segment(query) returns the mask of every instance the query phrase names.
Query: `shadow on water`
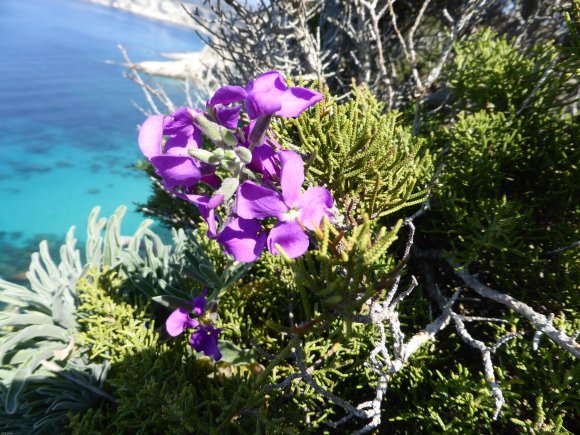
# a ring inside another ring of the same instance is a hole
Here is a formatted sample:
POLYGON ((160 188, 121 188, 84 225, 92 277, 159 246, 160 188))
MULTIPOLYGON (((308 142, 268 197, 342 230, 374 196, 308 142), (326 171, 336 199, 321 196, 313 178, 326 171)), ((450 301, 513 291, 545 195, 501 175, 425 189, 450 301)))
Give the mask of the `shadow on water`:
POLYGON ((0 278, 20 285, 28 285, 26 274, 29 268, 32 253, 38 252, 40 241, 47 240, 50 253, 53 259, 59 259, 59 250, 64 241, 64 235, 48 234, 38 234, 32 237, 24 239, 21 232, 16 232, 0 231, 0 278))
MULTIPOLYGON (((26 274, 29 269, 32 254, 39 251, 39 243, 45 239, 48 243, 49 252, 51 257, 56 264, 60 264, 60 248, 65 241, 65 234, 41 233, 25 238, 22 232, 14 231, 4 231, 0 230, 0 279, 28 287, 29 283, 26 274)), ((171 231, 155 222, 150 228, 156 234, 161 238, 164 243, 169 244, 172 242, 171 231)), ((77 240, 76 247, 81 253, 81 257, 84 261, 85 246, 84 231, 82 228, 80 233, 75 233, 77 240)), ((129 236, 133 234, 130 233, 122 235, 129 236)))

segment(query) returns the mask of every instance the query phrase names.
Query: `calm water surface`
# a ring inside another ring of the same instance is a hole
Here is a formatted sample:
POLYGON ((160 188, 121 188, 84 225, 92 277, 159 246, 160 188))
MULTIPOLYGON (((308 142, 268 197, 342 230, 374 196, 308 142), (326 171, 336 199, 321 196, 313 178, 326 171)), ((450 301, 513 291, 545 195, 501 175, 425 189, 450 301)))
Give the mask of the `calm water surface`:
MULTIPOLYGON (((192 31, 77 0, 0 0, 0 203, 0 278, 17 279, 28 265, 31 252, 42 238, 48 238, 54 249, 71 225, 77 225, 77 238, 84 240, 87 215, 96 204, 102 206, 102 215, 108 215, 123 203, 130 209, 123 226, 125 235, 133 232, 143 217, 135 211, 135 203, 144 202, 149 194, 149 183, 144 175, 128 167, 140 158, 136 139, 137 127, 144 117, 131 103, 131 99, 145 106, 141 88, 121 76, 123 68, 105 61, 123 62, 117 44, 123 44, 135 61, 157 59, 160 52, 174 52, 199 50, 202 44, 192 31)), ((177 83, 168 83, 170 93, 181 95, 177 83)))

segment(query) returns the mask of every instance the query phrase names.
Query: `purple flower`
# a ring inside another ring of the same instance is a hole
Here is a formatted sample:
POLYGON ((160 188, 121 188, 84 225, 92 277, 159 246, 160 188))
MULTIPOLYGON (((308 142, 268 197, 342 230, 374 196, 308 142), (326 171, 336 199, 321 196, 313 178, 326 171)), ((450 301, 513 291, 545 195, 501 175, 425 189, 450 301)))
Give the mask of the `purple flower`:
POLYGON ((274 245, 279 244, 290 258, 295 258, 301 255, 308 249, 309 239, 302 227, 313 230, 315 226, 319 226, 324 216, 330 216, 330 210, 333 206, 333 200, 329 191, 321 187, 313 187, 301 194, 301 187, 304 181, 304 164, 300 156, 292 151, 285 150, 278 153, 281 166, 280 171, 280 179, 281 193, 269 188, 261 186, 251 181, 244 182, 238 190, 236 212, 240 218, 261 220, 270 217, 276 217, 278 221, 267 237, 267 244, 269 251, 273 254, 279 253, 274 245))
POLYGON ((241 105, 237 105, 232 107, 227 107, 221 104, 212 105, 209 100, 206 105, 208 112, 212 118, 221 125, 227 128, 234 130, 238 128, 239 115, 242 107, 241 105))
POLYGON ((176 197, 183 199, 196 205, 199 211, 200 215, 208 225, 207 236, 212 239, 217 238, 217 224, 215 216, 215 209, 224 202, 224 196, 220 194, 215 194, 211 197, 201 195, 180 193, 176 192, 176 197))
POLYGON ((171 190, 178 186, 189 187, 196 185, 200 180, 211 184, 214 180, 214 168, 208 165, 202 164, 191 157, 188 152, 191 149, 199 149, 202 143, 202 135, 200 130, 193 125, 192 119, 186 108, 182 108, 167 117, 160 115, 150 116, 142 125, 139 132, 139 147, 155 168, 156 172, 163 180, 166 187, 171 190), (163 136, 169 136, 164 146, 163 144, 163 136))
POLYGON ((262 227, 258 221, 254 219, 235 218, 225 226, 217 238, 217 241, 225 248, 225 252, 234 256, 237 261, 245 263, 256 261, 266 245, 266 235, 262 227))
POLYGON ((285 117, 295 117, 299 115, 305 110, 323 99, 323 95, 316 91, 300 87, 287 88, 282 74, 276 71, 269 71, 248 82, 245 88, 238 86, 224 86, 218 89, 214 95, 208 102, 208 106, 226 105, 243 100, 245 102, 246 110, 250 119, 255 119, 263 116, 274 115, 285 117))
POLYGON ((203 295, 197 297, 190 303, 192 307, 191 312, 196 315, 199 319, 192 318, 189 311, 182 308, 179 308, 172 312, 166 321, 166 329, 168 334, 173 337, 179 336, 187 329, 194 329, 189 341, 193 349, 198 352, 202 352, 207 356, 213 357, 215 361, 219 361, 222 356, 218 347, 218 337, 221 329, 216 329, 211 323, 200 320, 205 315, 206 296, 207 290, 204 289, 203 295))

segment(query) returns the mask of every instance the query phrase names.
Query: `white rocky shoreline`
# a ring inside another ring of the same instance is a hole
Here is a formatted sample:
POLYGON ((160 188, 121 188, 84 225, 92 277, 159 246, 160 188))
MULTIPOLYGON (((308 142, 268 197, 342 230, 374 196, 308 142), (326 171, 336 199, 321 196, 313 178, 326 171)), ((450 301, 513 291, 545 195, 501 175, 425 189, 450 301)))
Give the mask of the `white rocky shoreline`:
POLYGON ((192 28, 196 30, 200 30, 188 14, 184 8, 191 9, 198 7, 203 10, 202 2, 191 1, 159 0, 83 0, 93 3, 122 10, 153 19, 167 22, 176 25, 192 28))
MULTIPOLYGON (((208 68, 220 62, 219 57, 207 47, 199 51, 183 53, 162 53, 161 56, 169 60, 163 61, 144 61, 133 64, 138 71, 148 75, 184 80, 190 80, 194 86, 203 81, 203 74, 208 68)), ((150 0, 84 0, 89 2, 130 12, 134 14, 180 26, 188 27, 198 31, 202 30, 188 14, 184 8, 193 9, 197 7, 207 14, 200 1, 150 0)))
POLYGON ((161 56, 167 59, 166 61, 146 61, 136 62, 134 65, 137 70, 145 74, 183 80, 188 79, 194 86, 198 83, 203 83, 208 69, 220 63, 221 59, 208 47, 204 47, 201 51, 184 53, 161 53, 161 56))

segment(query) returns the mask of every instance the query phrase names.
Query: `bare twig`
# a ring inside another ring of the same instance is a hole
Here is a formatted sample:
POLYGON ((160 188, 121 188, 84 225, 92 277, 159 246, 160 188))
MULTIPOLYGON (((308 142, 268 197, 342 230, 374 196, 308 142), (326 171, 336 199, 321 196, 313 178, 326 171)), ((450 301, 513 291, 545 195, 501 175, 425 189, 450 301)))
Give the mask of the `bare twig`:
POLYGON ((539 331, 544 334, 556 343, 562 348, 576 357, 580 359, 580 345, 571 337, 567 335, 562 331, 555 328, 549 318, 543 315, 538 313, 528 305, 508 295, 495 290, 485 285, 459 265, 451 259, 446 260, 453 268, 457 276, 461 278, 467 285, 481 296, 495 301, 506 306, 529 320, 535 327, 539 331))

